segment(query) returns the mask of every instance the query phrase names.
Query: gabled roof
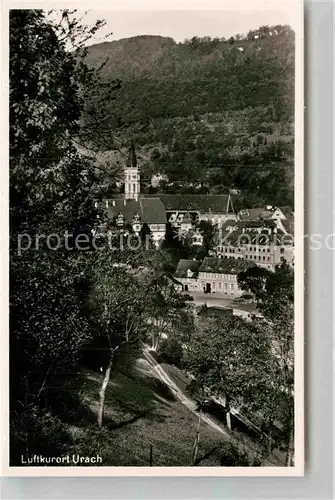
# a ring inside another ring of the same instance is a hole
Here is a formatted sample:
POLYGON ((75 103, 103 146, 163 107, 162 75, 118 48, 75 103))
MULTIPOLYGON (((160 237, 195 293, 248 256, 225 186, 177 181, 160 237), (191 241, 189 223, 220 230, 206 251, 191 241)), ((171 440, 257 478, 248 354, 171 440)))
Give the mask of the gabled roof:
POLYGON ((278 207, 286 218, 290 220, 294 219, 294 215, 293 210, 289 207, 278 207))
POLYGON ((243 260, 237 259, 206 257, 203 261, 200 267, 199 272, 230 274, 237 274, 251 267, 255 267, 255 263, 243 260))
POLYGON ((267 210, 263 208, 251 208, 247 209, 244 209, 240 210, 239 215, 242 220, 249 220, 266 219, 270 219, 273 214, 273 211, 267 210))
POLYGON ((137 200, 123 199, 115 199, 109 200, 109 205, 107 210, 108 214, 108 217, 112 219, 122 213, 126 223, 131 223, 135 214, 139 214, 141 218, 141 222, 149 224, 166 224, 167 221, 165 207, 159 198, 148 198, 144 197, 137 200))
POLYGON ((229 195, 215 195, 179 194, 160 194, 158 193, 154 195, 161 199, 167 211, 181 210, 182 211, 198 211, 203 213, 207 213, 211 211, 214 213, 227 213, 227 210, 229 195))
POLYGON ((193 272, 194 273, 194 277, 198 277, 197 276, 201 263, 201 261, 193 260, 181 259, 178 264, 175 274, 175 278, 180 278, 187 277, 187 271, 189 270, 193 272))
POLYGON ((248 220, 242 221, 242 227, 245 227, 246 229, 251 228, 263 228, 261 227, 268 228, 275 228, 276 224, 274 220, 270 219, 266 219, 262 220, 260 219, 256 220, 252 219, 254 220, 248 220))

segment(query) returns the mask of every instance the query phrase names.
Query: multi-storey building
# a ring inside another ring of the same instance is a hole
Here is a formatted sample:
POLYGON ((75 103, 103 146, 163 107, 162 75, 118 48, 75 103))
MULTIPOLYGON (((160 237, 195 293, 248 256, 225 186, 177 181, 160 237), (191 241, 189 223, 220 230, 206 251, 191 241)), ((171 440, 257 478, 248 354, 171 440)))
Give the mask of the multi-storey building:
POLYGON ((215 238, 215 253, 217 257, 250 261, 262 267, 271 269, 285 260, 289 265, 294 265, 294 250, 293 237, 277 228, 276 222, 270 219, 262 221, 240 221, 236 224, 235 221, 227 221, 222 231, 217 232, 215 238))
POLYGON ((233 298, 242 296, 243 291, 238 287, 237 277, 239 273, 256 264, 242 260, 236 261, 225 258, 216 258, 207 257, 203 261, 189 260, 180 260, 176 270, 175 277, 182 285, 185 292, 199 292, 212 293, 233 298))

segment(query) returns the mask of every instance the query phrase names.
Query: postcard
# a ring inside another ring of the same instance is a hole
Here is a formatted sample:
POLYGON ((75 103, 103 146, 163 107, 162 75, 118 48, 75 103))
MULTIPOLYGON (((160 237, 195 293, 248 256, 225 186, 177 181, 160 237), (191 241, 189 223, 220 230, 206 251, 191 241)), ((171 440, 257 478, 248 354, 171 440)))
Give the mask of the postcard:
POLYGON ((65 8, 49 4, 2 4, 3 74, 9 77, 1 97, 9 139, 8 174, 3 193, 8 185, 8 220, 2 225, 9 241, 8 280, 3 283, 9 305, 1 312, 10 319, 2 340, 4 401, 2 412, 5 445, 2 456, 2 469, 5 476, 298 476, 304 474, 303 296, 304 292, 303 231, 304 190, 303 169, 303 2, 250 1, 186 2, 123 2, 121 6, 99 2, 90 5, 74 3, 65 8))

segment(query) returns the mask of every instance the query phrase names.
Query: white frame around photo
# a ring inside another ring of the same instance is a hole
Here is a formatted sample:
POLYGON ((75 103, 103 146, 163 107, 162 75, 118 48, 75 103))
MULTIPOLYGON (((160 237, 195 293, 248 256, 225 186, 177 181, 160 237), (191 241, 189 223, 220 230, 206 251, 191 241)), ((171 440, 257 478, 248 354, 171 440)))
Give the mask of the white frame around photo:
POLYGON ((304 390, 304 330, 305 326, 304 315, 304 288, 305 280, 304 247, 305 240, 304 197, 304 66, 304 16, 302 0, 279 1, 275 0, 243 0, 209 0, 205 2, 198 0, 163 0, 159 2, 152 0, 125 0, 117 5, 109 1, 98 0, 94 2, 52 2, 35 1, 27 2, 6 1, 1 4, 1 65, 3 82, 1 93, 1 112, 3 124, 1 134, 3 162, 3 168, 1 172, 1 231, 5 236, 2 240, 2 251, 8 248, 8 138, 8 97, 9 93, 8 70, 8 38, 9 32, 8 13, 11 8, 70 8, 102 10, 200 10, 223 10, 238 11, 248 8, 267 8, 275 10, 288 10, 292 19, 292 26, 295 32, 295 208, 294 212, 295 220, 295 361, 295 459, 293 467, 201 467, 201 469, 192 467, 28 467, 9 467, 9 363, 8 359, 9 347, 8 303, 8 271, 9 267, 8 256, 2 256, 1 284, 2 288, 1 300, 2 326, 1 354, 2 384, 1 427, 3 433, 1 463, 0 470, 5 477, 38 477, 42 476, 53 477, 92 477, 151 476, 168 477, 187 476, 236 477, 265 476, 270 477, 303 476, 305 460, 304 390))

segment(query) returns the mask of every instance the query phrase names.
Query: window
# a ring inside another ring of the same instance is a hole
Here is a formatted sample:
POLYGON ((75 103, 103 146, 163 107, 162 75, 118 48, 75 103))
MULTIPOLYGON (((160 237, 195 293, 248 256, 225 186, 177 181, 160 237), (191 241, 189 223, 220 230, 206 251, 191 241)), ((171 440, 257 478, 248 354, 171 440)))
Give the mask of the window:
POLYGON ((284 248, 281 248, 280 251, 281 254, 285 253, 284 252, 284 248))
POLYGON ((265 256, 263 256, 263 261, 265 261, 265 256))
POLYGON ((133 193, 137 192, 136 191, 136 184, 133 184, 133 193))
POLYGON ((231 292, 235 291, 234 290, 234 283, 231 283, 231 292))
POLYGON ((219 282, 219 287, 220 291, 222 288, 222 284, 223 283, 219 282))
POLYGON ((216 288, 216 284, 217 283, 213 282, 212 287, 214 290, 216 288))
POLYGON ((267 252, 270 252, 270 249, 268 247, 267 252))
POLYGON ((228 288, 228 283, 225 282, 224 285, 224 289, 227 290, 228 288))
POLYGON ((267 260, 270 261, 270 257, 268 257, 267 260))

